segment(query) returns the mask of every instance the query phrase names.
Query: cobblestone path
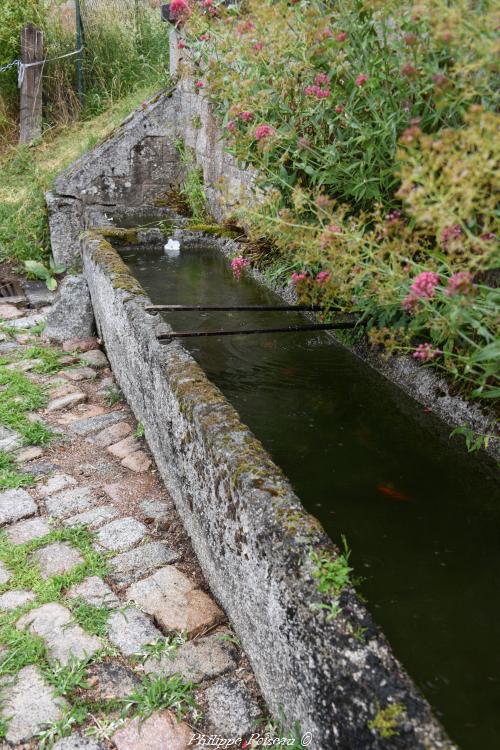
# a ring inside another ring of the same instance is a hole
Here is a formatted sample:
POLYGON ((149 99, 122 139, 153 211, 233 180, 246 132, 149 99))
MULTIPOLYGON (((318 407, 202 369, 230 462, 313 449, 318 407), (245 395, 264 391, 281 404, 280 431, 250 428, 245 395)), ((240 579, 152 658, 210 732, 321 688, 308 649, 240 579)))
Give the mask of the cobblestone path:
POLYGON ((39 333, 44 313, 3 303, 0 307, 0 393, 25 409, 29 393, 38 407, 27 411, 8 427, 0 426, 0 453, 6 467, 0 499, 0 747, 100 750, 111 747, 120 750, 180 750, 198 745, 193 733, 218 734, 223 737, 249 736, 264 713, 252 673, 222 610, 210 595, 175 508, 157 474, 139 426, 115 386, 106 357, 95 339, 65 343, 64 349, 48 346, 39 333), (27 445, 33 426, 41 445, 27 445))

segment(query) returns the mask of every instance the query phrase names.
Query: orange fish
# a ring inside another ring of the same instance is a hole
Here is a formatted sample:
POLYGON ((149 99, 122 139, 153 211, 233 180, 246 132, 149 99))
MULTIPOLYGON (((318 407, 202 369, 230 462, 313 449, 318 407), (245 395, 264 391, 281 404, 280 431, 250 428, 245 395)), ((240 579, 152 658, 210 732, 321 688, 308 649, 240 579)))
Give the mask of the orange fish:
POLYGON ((380 484, 377 486, 377 490, 381 493, 387 496, 391 499, 395 501, 409 501, 410 498, 405 494, 395 489, 392 486, 380 484))

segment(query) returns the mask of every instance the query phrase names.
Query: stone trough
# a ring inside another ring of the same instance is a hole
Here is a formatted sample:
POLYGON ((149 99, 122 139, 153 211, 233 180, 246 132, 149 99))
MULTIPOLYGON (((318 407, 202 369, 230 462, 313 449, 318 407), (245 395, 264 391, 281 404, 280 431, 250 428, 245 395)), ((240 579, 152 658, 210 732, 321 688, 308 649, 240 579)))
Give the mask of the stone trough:
MULTIPOLYGON (((310 559, 313 549, 333 558, 337 552, 316 519, 307 514, 286 478, 236 412, 179 341, 162 347, 156 336, 171 329, 166 323, 144 310, 151 301, 120 257, 114 244, 152 244, 165 241, 159 229, 122 229, 118 227, 163 220, 184 223, 163 205, 165 193, 179 185, 185 171, 173 144, 181 133, 204 169, 210 210, 220 220, 251 184, 251 176, 241 171, 224 151, 205 101, 182 86, 156 98, 122 125, 116 134, 81 159, 58 178, 48 200, 53 251, 56 261, 73 267, 80 264, 90 293, 97 328, 116 378, 137 419, 144 425, 145 435, 161 475, 174 500, 215 597, 224 608, 248 656, 264 696, 275 715, 282 713, 290 724, 299 721, 303 733, 310 733, 313 750, 361 750, 383 748, 426 750, 454 747, 424 700, 390 650, 387 641, 351 588, 341 595, 341 613, 332 621, 327 620, 310 559), (396 733, 385 739, 373 728, 373 720, 390 705, 403 706, 396 733), (205 126, 195 131, 191 123, 198 112, 205 126), (222 189, 221 175, 227 178, 222 189)), ((399 378, 409 392, 418 391, 418 378, 412 372, 399 378)), ((461 420, 455 400, 442 409, 461 420)), ((426 406, 434 400, 427 387, 426 394, 415 393, 426 406)), ((482 417, 461 406, 471 422, 482 417)))

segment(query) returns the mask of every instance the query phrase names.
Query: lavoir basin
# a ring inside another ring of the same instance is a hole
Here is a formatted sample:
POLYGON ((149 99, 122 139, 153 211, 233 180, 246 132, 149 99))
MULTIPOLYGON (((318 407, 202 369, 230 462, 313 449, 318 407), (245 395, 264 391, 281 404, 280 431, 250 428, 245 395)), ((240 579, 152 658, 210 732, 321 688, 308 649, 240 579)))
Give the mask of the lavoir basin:
MULTIPOLYGON (((185 339, 184 344, 288 476, 305 507, 319 519, 333 540, 347 539, 356 576, 361 579, 358 588, 397 655, 431 704, 450 735, 465 750, 481 750, 500 746, 500 653, 498 646, 500 615, 500 499, 493 462, 466 454, 456 439, 449 440, 450 429, 325 333, 303 332, 185 339)), ((248 305, 280 303, 280 299, 249 276, 234 279, 227 259, 216 249, 187 248, 170 255, 159 249, 126 249, 121 255, 154 303, 248 305)), ((177 312, 164 314, 174 330, 188 330, 266 326, 273 327, 308 321, 298 312, 177 312)))

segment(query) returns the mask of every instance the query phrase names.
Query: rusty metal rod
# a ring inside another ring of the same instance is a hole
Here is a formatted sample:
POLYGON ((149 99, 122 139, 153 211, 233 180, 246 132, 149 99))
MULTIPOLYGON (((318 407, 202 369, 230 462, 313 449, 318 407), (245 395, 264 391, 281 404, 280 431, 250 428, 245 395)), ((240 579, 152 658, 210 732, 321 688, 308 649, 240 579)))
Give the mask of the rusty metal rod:
POLYGON ((280 333, 323 330, 344 329, 354 328, 356 324, 354 321, 341 321, 329 323, 319 324, 299 325, 284 327, 261 328, 224 330, 176 331, 157 335, 158 341, 167 341, 175 338, 192 337, 220 336, 235 335, 242 335, 268 333, 280 333))
POLYGON ((145 306, 145 311, 240 311, 300 311, 319 312, 325 309, 319 305, 254 305, 232 306, 210 305, 180 305, 174 304, 172 305, 149 305, 145 306))

